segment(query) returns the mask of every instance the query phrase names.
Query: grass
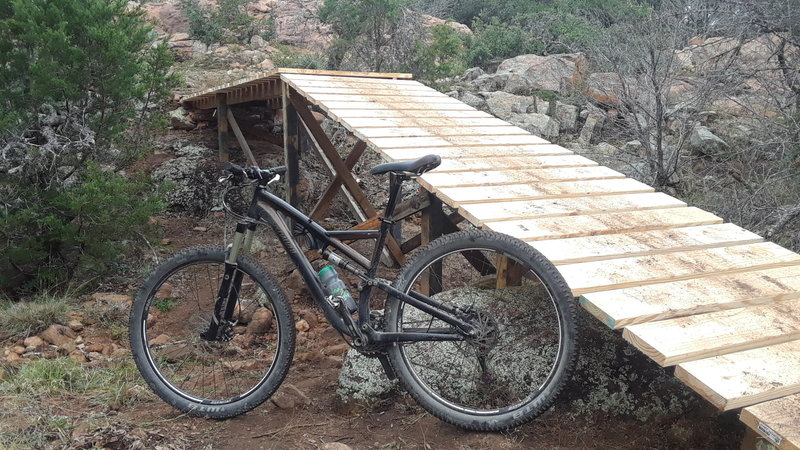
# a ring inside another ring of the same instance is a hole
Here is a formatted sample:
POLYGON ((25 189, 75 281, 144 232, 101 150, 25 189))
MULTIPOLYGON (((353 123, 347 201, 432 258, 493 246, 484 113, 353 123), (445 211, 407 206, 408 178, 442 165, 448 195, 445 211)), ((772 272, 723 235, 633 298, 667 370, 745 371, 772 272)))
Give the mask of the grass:
POLYGON ((115 359, 104 365, 92 367, 85 366, 67 357, 62 358, 33 360, 21 366, 17 372, 0 384, 0 394, 23 398, 36 399, 47 397, 65 397, 71 395, 79 395, 98 405, 123 405, 135 403, 149 392, 139 384, 137 371, 130 358, 115 359))
POLYGON ((8 302, 0 305, 0 333, 18 336, 27 336, 39 333, 54 323, 65 323, 68 306, 67 299, 59 297, 40 297, 31 302, 20 302, 16 303, 8 302))

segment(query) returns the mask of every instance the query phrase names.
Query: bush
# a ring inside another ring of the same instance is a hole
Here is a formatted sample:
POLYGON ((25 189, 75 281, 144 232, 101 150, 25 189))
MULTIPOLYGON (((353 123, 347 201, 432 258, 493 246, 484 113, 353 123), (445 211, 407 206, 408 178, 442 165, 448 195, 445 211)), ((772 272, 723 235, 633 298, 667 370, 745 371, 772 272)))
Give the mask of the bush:
POLYGON ((535 53, 539 50, 536 46, 527 40, 525 31, 517 24, 501 23, 497 18, 493 18, 488 21, 477 19, 473 25, 474 36, 471 42, 468 55, 468 60, 472 66, 485 66, 490 62, 522 54, 535 53))
POLYGON ((431 29, 431 42, 427 45, 419 39, 416 44, 413 61, 413 66, 409 69, 419 78, 423 80, 432 81, 443 78, 451 77, 462 72, 466 69, 465 60, 465 43, 461 35, 452 28, 446 25, 437 25, 431 29))
POLYGON ((285 46, 278 46, 278 53, 272 54, 271 58, 277 67, 284 68, 317 69, 324 69, 328 68, 326 59, 319 54, 293 50, 292 48, 285 46))
POLYGON ((0 97, 0 110, 4 111, 0 126, 0 290, 19 294, 53 286, 74 277, 93 277, 107 272, 139 236, 135 233, 147 230, 148 217, 162 209, 147 180, 120 175, 119 170, 134 159, 146 142, 144 131, 158 117, 151 112, 152 106, 165 100, 178 79, 168 73, 173 59, 165 43, 154 43, 142 9, 129 6, 126 0, 14 0, 0 4, 0 81, 6 95, 0 97))
POLYGON ((275 27, 274 18, 258 19, 248 14, 246 7, 254 0, 218 0, 216 7, 203 6, 196 0, 181 0, 179 4, 180 9, 186 14, 189 22, 189 33, 193 38, 210 45, 214 43, 233 44, 247 44, 251 38, 257 35, 269 40, 275 39, 275 27))
POLYGON ((9 303, 0 309, 0 333, 16 336, 26 336, 38 334, 54 323, 65 323, 68 306, 64 297, 48 298, 44 296, 40 296, 37 301, 31 302, 9 303))
POLYGON ((17 191, 19 206, 0 210, 0 235, 5 236, 0 252, 0 288, 14 288, 19 291, 31 291, 38 287, 54 285, 76 277, 83 279, 107 273, 112 266, 132 245, 131 239, 136 239, 136 232, 147 230, 150 216, 163 210, 163 204, 151 191, 148 180, 143 177, 132 180, 90 164, 69 186, 62 189, 38 190, 33 185, 17 191))

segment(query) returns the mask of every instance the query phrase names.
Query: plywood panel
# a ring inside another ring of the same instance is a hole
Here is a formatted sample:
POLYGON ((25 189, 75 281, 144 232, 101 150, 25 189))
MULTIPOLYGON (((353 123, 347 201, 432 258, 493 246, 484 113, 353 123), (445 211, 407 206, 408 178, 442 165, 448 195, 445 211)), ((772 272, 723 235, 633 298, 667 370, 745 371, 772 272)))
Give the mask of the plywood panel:
POLYGON ((486 223, 484 227, 528 241, 619 233, 721 223, 722 219, 712 214, 693 207, 687 208, 672 208, 663 210, 611 213, 538 219, 528 219, 486 223))
MULTIPOLYGON (((628 257, 667 253, 761 242, 763 238, 738 226, 728 223, 723 224, 623 233, 562 239, 542 240, 531 242, 534 247, 542 253, 552 262, 559 265, 564 264, 612 259, 622 257, 628 257)), ((510 202, 490 205, 492 206, 517 203, 510 202)))
POLYGON ((800 392, 800 340, 679 364, 676 368, 675 375, 720 409, 729 410, 751 405, 800 392))
MULTIPOLYGON (((800 255, 772 243, 757 243, 736 246, 663 254, 564 265, 558 266, 559 270, 576 296, 590 292, 639 286, 674 280, 698 278, 711 274, 738 272, 746 270, 756 270, 800 264, 800 255)), ((662 300, 669 303, 669 297, 662 300)))
MULTIPOLYGON (((534 144, 528 145, 484 146, 462 146, 440 147, 400 148, 384 148, 378 149, 389 161, 402 161, 415 159, 430 154, 438 154, 443 160, 464 158, 487 157, 494 159, 506 159, 529 155, 538 155, 542 156, 555 155, 570 155, 575 153, 567 149, 553 144, 534 144)), ((423 178, 437 174, 438 169, 424 175, 423 178)))
POLYGON ((745 408, 741 413, 740 420, 757 432, 780 450, 800 450, 800 394, 792 395, 761 403, 745 408))
MULTIPOLYGON (((567 182, 532 182, 528 184, 516 184, 496 183, 500 185, 487 185, 479 187, 444 188, 436 190, 438 196, 452 206, 470 203, 485 203, 506 201, 533 200, 547 198, 576 197, 590 195, 616 194, 646 192, 654 192, 653 188, 635 180, 625 178, 567 182)), ((513 176, 508 172, 503 172, 509 176, 513 176)))
POLYGON ((606 212, 670 208, 675 207, 686 207, 685 203, 663 193, 642 193, 634 194, 564 198, 512 202, 465 204, 459 207, 459 213, 476 225, 482 225, 488 222, 533 218, 564 216, 606 212))
POLYGON ((580 300, 585 308, 611 328, 620 328, 634 324, 742 307, 800 298, 800 267, 792 266, 783 268, 745 272, 736 274, 710 276, 696 279, 656 284, 646 286, 585 294, 580 300))
POLYGON ((684 362, 800 339, 800 301, 787 301, 690 316, 629 326, 622 332, 625 338, 644 353, 662 366, 668 366, 684 362))

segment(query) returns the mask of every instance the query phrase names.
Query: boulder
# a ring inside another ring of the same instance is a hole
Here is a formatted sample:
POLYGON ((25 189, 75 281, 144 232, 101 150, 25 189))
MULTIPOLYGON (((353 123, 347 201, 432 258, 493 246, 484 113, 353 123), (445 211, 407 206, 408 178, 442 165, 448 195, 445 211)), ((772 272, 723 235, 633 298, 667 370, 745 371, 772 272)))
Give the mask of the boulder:
POLYGON ((319 51, 326 49, 333 37, 330 27, 322 22, 318 17, 317 11, 323 5, 323 0, 287 0, 280 2, 280 7, 273 8, 276 31, 277 41, 282 44, 292 45, 310 50, 319 51))
POLYGON ((529 106, 535 103, 534 97, 516 95, 501 91, 495 92, 480 92, 485 99, 490 113, 504 120, 510 120, 516 114, 527 111, 529 106))
POLYGON ((598 114, 590 114, 587 118, 582 129, 578 140, 585 145, 592 144, 590 143, 595 142, 599 139, 605 120, 605 116, 598 114))
POLYGON ((461 75, 460 79, 463 81, 472 81, 476 79, 480 76, 485 74, 484 70, 479 67, 474 67, 469 69, 468 69, 461 75))
POLYGON ((474 33, 467 25, 456 22, 452 20, 446 20, 429 15, 423 13, 420 17, 422 25, 426 28, 432 28, 440 25, 444 25, 449 27, 458 33, 464 36, 470 36, 474 33))
POLYGON ((560 124, 557 120, 544 114, 536 113, 527 113, 525 114, 518 114, 512 117, 511 122, 520 127, 538 136, 553 138, 559 135, 560 124))
POLYGON ((500 90, 505 84, 508 78, 507 74, 485 74, 477 76, 474 80, 467 83, 471 90, 481 92, 488 92, 500 90))
POLYGON ((631 79, 623 79, 621 75, 611 72, 605 73, 593 73, 588 76, 585 94, 591 99, 599 103, 611 106, 617 106, 621 104, 621 99, 623 99, 631 94, 630 89, 636 82, 631 79))
POLYGON ((485 111, 489 109, 488 108, 487 102, 483 97, 474 94, 470 92, 463 92, 459 97, 460 101, 474 108, 485 111))
POLYGON ((171 210, 205 215, 212 206, 217 203, 222 187, 217 181, 217 165, 214 159, 215 151, 202 146, 192 145, 182 147, 176 150, 177 157, 166 161, 155 169, 151 175, 154 181, 159 182, 168 181, 172 184, 171 189, 164 196, 171 210))
POLYGON ((503 61, 498 67, 496 75, 508 75, 507 83, 503 89, 509 92, 516 91, 520 89, 543 90, 558 92, 562 94, 568 94, 574 87, 580 83, 586 64, 586 58, 581 52, 571 54, 559 54, 543 56, 530 54, 517 56, 503 61))
POLYGON ((196 123, 195 123, 189 118, 189 114, 187 110, 183 107, 179 107, 169 113, 170 122, 173 129, 182 130, 192 130, 196 127, 196 123))
POLYGON ((388 379, 378 359, 366 357, 354 349, 350 349, 345 355, 339 377, 339 386, 336 392, 344 402, 357 401, 369 403, 373 403, 380 399, 391 395, 397 390, 399 383, 388 379))
POLYGON ((728 146, 726 142, 714 134, 706 127, 701 125, 698 125, 693 128, 690 138, 689 147, 698 153, 709 156, 719 156, 728 146))
POLYGON ((555 118, 559 123, 561 131, 573 132, 577 130, 579 113, 579 108, 576 106, 557 102, 555 109, 555 118))
POLYGON ((73 342, 77 335, 71 328, 58 324, 53 324, 38 336, 43 340, 53 345, 60 346, 73 342))

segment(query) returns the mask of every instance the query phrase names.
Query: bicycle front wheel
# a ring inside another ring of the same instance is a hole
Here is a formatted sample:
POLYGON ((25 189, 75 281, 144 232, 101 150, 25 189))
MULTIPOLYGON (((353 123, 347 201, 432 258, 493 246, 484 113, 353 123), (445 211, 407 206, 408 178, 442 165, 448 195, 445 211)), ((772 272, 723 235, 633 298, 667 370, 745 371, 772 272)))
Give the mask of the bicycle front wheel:
MULTIPOLYGON (((573 298, 564 280, 549 261, 529 245, 506 235, 485 231, 462 231, 438 239, 417 253, 402 270, 394 286, 405 293, 414 290, 451 305, 457 305, 477 328, 476 335, 459 341, 427 341, 396 344, 389 348, 390 361, 398 377, 412 396, 430 413, 445 421, 468 429, 490 431, 510 428, 535 418, 551 405, 571 371, 575 350, 575 308, 573 298)), ((446 323, 396 298, 389 297, 386 309, 386 330, 425 332, 452 328, 446 323)))
POLYGON ((287 373, 293 356, 295 335, 290 308, 284 294, 272 277, 248 257, 239 257, 235 279, 241 277, 241 282, 237 287, 237 301, 231 322, 222 324, 218 338, 209 339, 206 333, 212 320, 218 292, 224 276, 225 250, 217 247, 202 247, 181 252, 158 267, 139 291, 132 308, 130 320, 130 340, 132 353, 141 374, 151 388, 167 403, 191 415, 221 419, 241 414, 259 405, 276 391, 287 373))

